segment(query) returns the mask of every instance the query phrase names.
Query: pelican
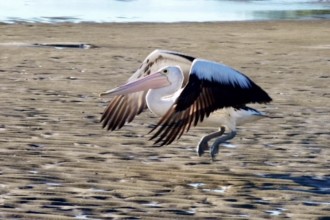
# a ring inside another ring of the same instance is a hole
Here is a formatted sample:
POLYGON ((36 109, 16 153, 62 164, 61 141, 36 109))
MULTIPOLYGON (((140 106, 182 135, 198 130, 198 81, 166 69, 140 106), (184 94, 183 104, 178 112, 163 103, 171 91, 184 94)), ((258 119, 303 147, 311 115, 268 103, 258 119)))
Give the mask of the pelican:
POLYGON ((244 74, 230 67, 220 63, 194 57, 177 52, 171 51, 156 50, 145 59, 141 66, 125 84, 114 89, 101 93, 100 96, 114 96, 101 117, 101 121, 108 130, 120 129, 124 124, 133 120, 135 116, 143 111, 147 106, 151 112, 160 117, 159 123, 149 132, 155 132, 150 139, 156 139, 154 144, 167 145, 180 138, 182 134, 189 131, 191 125, 195 126, 206 119, 220 129, 201 138, 196 150, 200 157, 209 147, 209 140, 216 138, 210 149, 212 160, 218 153, 220 144, 231 139, 236 136, 236 126, 263 118, 265 114, 247 106, 248 103, 267 103, 272 100, 267 93, 244 74), (221 136, 227 131, 227 135, 221 136))

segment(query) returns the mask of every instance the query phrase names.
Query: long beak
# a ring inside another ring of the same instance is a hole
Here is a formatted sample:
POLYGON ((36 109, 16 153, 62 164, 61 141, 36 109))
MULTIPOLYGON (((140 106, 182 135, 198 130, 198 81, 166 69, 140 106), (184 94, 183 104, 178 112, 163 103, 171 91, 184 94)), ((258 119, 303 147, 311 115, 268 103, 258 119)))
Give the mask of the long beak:
POLYGON ((140 79, 138 79, 132 82, 129 82, 125 84, 111 90, 109 90, 105 92, 100 93, 100 97, 109 96, 124 95, 136 92, 149 90, 150 89, 154 89, 163 87, 169 85, 170 83, 167 78, 167 76, 159 72, 156 72, 140 79))

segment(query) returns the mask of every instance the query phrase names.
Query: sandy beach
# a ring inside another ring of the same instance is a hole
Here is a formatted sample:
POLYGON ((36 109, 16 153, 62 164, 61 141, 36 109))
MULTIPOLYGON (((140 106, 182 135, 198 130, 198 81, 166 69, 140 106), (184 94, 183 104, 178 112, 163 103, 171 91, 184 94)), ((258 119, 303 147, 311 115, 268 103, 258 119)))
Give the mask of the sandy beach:
POLYGON ((157 219, 161 218, 176 219, 330 219, 330 129, 330 21, 283 21, 279 22, 235 22, 211 23, 143 24, 28 24, 0 25, 0 110, 0 219, 157 219), (194 150, 201 136, 218 129, 213 127, 194 127, 177 142, 165 147, 155 147, 148 141, 150 126, 158 121, 147 111, 119 131, 111 132, 102 129, 99 119, 107 103, 106 99, 99 98, 98 94, 125 82, 150 52, 157 48, 179 51, 203 58, 225 63, 246 74, 269 93, 274 101, 267 105, 250 105, 262 111, 282 118, 266 119, 239 127, 237 136, 226 146, 222 147, 216 161, 212 163, 208 154, 199 158, 194 150), (88 49, 31 46, 35 44, 59 44, 63 43, 83 43, 96 46, 88 49))

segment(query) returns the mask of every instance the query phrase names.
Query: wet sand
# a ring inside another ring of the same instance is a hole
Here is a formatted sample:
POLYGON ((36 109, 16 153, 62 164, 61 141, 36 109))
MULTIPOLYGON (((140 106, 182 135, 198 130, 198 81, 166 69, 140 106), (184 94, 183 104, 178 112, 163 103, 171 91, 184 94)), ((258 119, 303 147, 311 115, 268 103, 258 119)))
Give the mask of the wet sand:
POLYGON ((31 24, 0 25, 0 69, 1 83, 0 104, 0 219, 145 219, 162 218, 181 219, 191 218, 200 219, 263 219, 267 218, 314 219, 324 219, 330 216, 330 167, 329 162, 330 144, 330 21, 306 21, 294 22, 279 22, 217 23, 149 24, 31 24), (147 54, 157 48, 176 50, 230 65, 248 75, 271 95, 274 100, 270 105, 251 105, 261 110, 284 118, 266 119, 239 127, 238 134, 229 147, 222 147, 216 161, 212 163, 208 155, 197 157, 195 147, 201 136, 216 129, 211 127, 193 129, 174 144, 161 148, 152 146, 147 134, 150 128, 157 120, 148 112, 141 115, 132 123, 115 132, 104 131, 98 122, 107 100, 98 98, 99 93, 124 82, 139 65, 147 54), (26 46, 36 43, 61 43, 74 42, 91 44, 98 47, 89 49, 60 49, 52 47, 32 47, 26 46))

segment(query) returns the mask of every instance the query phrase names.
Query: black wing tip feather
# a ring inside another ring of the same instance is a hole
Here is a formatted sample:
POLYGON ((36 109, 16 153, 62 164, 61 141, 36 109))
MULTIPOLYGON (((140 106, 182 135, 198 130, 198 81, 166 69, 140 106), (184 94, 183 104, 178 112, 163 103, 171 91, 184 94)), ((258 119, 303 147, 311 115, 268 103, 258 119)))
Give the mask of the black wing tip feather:
MULTIPOLYGON (((252 88, 248 90, 251 101, 251 102, 263 104, 261 103, 268 103, 272 101, 272 98, 268 95, 269 94, 265 91, 259 86, 252 81, 251 80, 252 84, 252 88)), ((249 103, 244 103, 247 104, 249 103)))

